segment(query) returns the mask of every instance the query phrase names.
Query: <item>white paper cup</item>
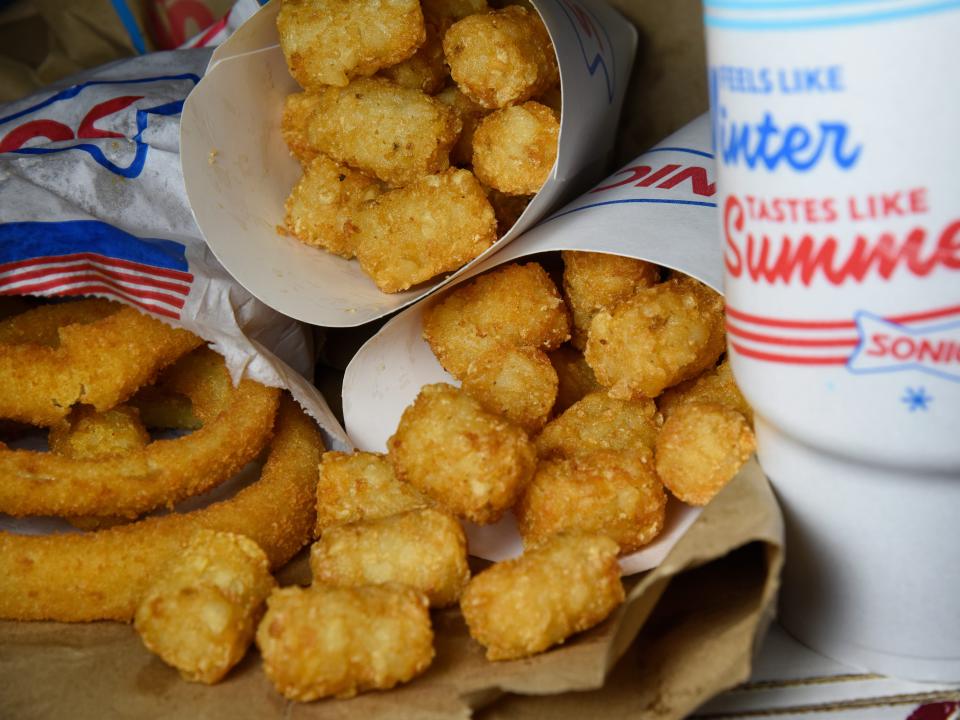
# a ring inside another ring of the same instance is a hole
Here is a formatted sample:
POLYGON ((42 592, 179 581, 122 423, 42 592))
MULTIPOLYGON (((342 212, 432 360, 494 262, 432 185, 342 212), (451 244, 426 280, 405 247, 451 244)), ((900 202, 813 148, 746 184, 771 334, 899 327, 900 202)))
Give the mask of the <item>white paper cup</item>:
POLYGON ((791 634, 823 654, 859 668, 888 675, 925 680, 955 681, 960 679, 960 663, 957 659, 960 606, 957 592, 956 537, 960 484, 955 477, 868 466, 826 454, 794 441, 758 418, 757 429, 761 465, 771 478, 785 515, 787 557, 781 594, 780 622, 791 634))
POLYGON ((783 503, 788 535, 783 602, 783 626, 810 647, 846 664, 914 680, 960 681, 960 541, 956 511, 960 504, 960 254, 960 93, 956 92, 956 45, 960 32, 960 5, 929 0, 894 3, 860 0, 770 3, 764 0, 704 0, 724 256, 729 354, 735 378, 757 415, 759 457, 783 503))
POLYGON ((298 162, 291 157, 279 132, 283 98, 300 89, 289 73, 277 40, 276 17, 280 3, 274 0, 251 18, 214 54, 206 75, 184 104, 181 128, 181 160, 187 195, 198 225, 217 258, 245 288, 275 310, 308 323, 334 327, 356 326, 378 318, 407 305, 491 255, 534 224, 560 202, 596 180, 604 170, 612 146, 637 42, 637 32, 623 17, 600 0, 551 0, 533 3, 542 16, 557 51, 563 100, 557 161, 550 176, 513 228, 471 264, 446 278, 442 276, 410 290, 394 294, 381 293, 354 260, 348 261, 277 233, 276 227, 283 224, 285 199, 301 174, 298 162))

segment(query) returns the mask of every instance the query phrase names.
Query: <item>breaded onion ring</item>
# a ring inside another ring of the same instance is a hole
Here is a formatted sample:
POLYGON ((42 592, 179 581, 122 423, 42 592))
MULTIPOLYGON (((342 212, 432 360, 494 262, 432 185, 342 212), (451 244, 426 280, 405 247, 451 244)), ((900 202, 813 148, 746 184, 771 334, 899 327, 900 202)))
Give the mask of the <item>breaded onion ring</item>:
POLYGON ((318 463, 324 446, 318 430, 290 398, 282 398, 274 438, 259 480, 230 498, 194 512, 153 517, 131 524, 90 533, 71 533, 37 536, 0 532, 0 618, 26 620, 89 621, 101 619, 129 621, 146 590, 174 555, 180 554, 196 530, 207 529, 244 534, 263 548, 274 569, 284 564, 310 540, 315 520, 315 493, 318 463))
POLYGON ((233 388, 222 357, 205 348, 184 358, 171 370, 168 381, 171 388, 191 398, 195 412, 204 425, 200 430, 180 438, 154 441, 141 450, 110 458, 82 459, 50 453, 0 448, 0 511, 16 516, 33 515, 84 515, 132 517, 162 505, 171 506, 179 500, 207 491, 231 477, 259 454, 267 442, 275 416, 279 391, 251 380, 243 380, 237 388, 233 388))
POLYGON ((73 405, 83 403, 102 411, 109 409, 124 401, 153 378, 160 370, 203 343, 202 339, 185 330, 174 328, 137 310, 103 300, 90 299, 38 307, 0 323, 0 417, 47 427, 67 415, 73 405))

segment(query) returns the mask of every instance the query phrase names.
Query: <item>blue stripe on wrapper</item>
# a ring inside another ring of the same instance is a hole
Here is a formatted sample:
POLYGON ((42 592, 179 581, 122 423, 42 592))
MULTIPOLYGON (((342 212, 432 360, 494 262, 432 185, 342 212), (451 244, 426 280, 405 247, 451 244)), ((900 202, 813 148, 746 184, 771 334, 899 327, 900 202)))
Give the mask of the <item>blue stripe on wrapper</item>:
POLYGON ((185 246, 177 242, 163 239, 141 238, 110 225, 99 221, 76 220, 57 222, 14 222, 0 224, 0 264, 29 260, 35 258, 68 255, 78 253, 93 253, 125 261, 176 271, 187 272, 189 268, 185 255, 185 246))

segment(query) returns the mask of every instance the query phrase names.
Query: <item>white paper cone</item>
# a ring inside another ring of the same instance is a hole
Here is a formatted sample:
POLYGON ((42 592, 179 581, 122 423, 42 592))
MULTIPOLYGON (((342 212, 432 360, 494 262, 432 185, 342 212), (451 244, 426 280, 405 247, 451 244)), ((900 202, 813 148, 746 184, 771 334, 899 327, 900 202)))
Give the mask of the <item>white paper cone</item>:
MULTIPOLYGON (((705 115, 673 135, 565 207, 493 257, 470 269, 457 282, 505 263, 547 251, 572 250, 612 253, 649 261, 692 275, 719 291, 722 279, 722 259, 715 213, 713 173, 709 120, 705 115)), ((383 453, 406 407, 412 403, 422 386, 437 382, 459 383, 445 372, 422 337, 422 312, 428 300, 410 307, 389 322, 361 348, 346 370, 343 387, 343 410, 348 433, 359 449, 383 453)), ((625 575, 656 567, 701 511, 670 499, 666 529, 652 544, 620 560, 625 575)), ((471 553, 493 561, 518 555, 522 548, 511 514, 498 524, 481 528, 467 524, 471 553)))
POLYGON ((276 227, 283 224, 285 199, 300 176, 299 164, 289 154, 279 131, 283 97, 300 89, 288 73, 275 28, 280 3, 274 0, 248 21, 214 53, 208 72, 185 104, 181 132, 182 166, 187 193, 196 221, 216 256, 240 283, 263 302, 286 315, 317 325, 340 327, 361 325, 412 303, 436 287, 464 273, 529 228, 559 202, 595 180, 605 166, 613 141, 637 41, 636 31, 623 17, 599 0, 545 0, 533 3, 541 14, 558 54, 563 100, 558 157, 550 177, 513 228, 489 250, 460 271, 398 294, 382 294, 357 264, 277 234, 276 227))

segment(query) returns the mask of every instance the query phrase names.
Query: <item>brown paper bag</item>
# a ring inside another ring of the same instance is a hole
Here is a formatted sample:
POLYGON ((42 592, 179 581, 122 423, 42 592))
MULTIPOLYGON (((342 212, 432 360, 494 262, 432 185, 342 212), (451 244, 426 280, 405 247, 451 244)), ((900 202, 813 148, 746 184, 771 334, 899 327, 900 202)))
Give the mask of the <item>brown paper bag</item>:
MULTIPOLYGON (((288 703, 273 689, 260 668, 258 653, 252 652, 221 684, 210 687, 183 682, 175 671, 145 650, 131 627, 119 624, 0 623, 0 717, 24 720, 55 717, 94 718, 202 717, 207 718, 464 718, 481 709, 487 718, 525 717, 534 718, 627 717, 680 718, 707 699, 748 677, 753 650, 770 620, 782 561, 782 525, 779 511, 759 466, 753 461, 714 500, 658 569, 628 581, 628 600, 609 620, 552 651, 529 659, 496 663, 485 661, 483 648, 471 640, 457 609, 434 613, 437 657, 429 670, 414 682, 391 691, 364 694, 350 700, 330 700, 307 704, 288 703)), ((285 579, 305 581, 302 562, 289 570, 285 579)))

